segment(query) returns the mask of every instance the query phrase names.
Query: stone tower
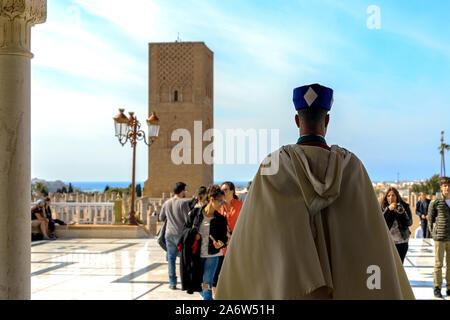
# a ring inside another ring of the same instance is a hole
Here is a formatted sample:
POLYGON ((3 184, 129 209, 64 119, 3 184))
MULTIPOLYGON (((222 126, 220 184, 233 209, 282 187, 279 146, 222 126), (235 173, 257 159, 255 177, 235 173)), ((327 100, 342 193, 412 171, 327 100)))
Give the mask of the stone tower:
POLYGON ((159 137, 149 150, 148 179, 145 183, 144 192, 145 197, 159 198, 164 193, 170 194, 176 182, 181 181, 187 184, 188 196, 192 196, 197 188, 203 185, 207 186, 213 183, 213 164, 208 164, 200 158, 200 154, 212 141, 203 141, 203 135, 207 129, 213 129, 213 52, 202 42, 174 42, 170 43, 149 43, 149 113, 155 111, 160 120, 160 130, 159 137), (172 133, 178 129, 186 129, 190 135, 190 153, 190 161, 184 162, 178 165, 172 161, 172 149, 179 144, 183 139, 172 141, 172 133))

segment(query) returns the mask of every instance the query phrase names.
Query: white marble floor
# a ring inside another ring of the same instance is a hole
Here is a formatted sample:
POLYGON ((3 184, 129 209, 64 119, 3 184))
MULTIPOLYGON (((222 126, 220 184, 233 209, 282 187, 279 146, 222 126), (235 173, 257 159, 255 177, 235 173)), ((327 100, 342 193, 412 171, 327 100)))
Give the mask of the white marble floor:
MULTIPOLYGON (((417 300, 430 300, 434 299, 433 290, 433 278, 435 254, 434 243, 432 239, 411 239, 409 243, 409 247, 407 255, 404 262, 404 267, 417 300)), ((443 271, 443 285, 442 294, 447 301, 450 297, 445 297, 445 289, 446 285, 445 280, 445 265, 443 271)))
MULTIPOLYGON (((180 283, 177 290, 169 290, 168 285, 167 265, 164 251, 159 246, 154 238, 146 239, 69 239, 53 241, 41 241, 32 243, 31 284, 33 300, 177 300, 181 299, 198 300, 202 299, 198 293, 190 295, 180 289, 180 283)), ((434 247, 431 239, 420 240, 414 239, 410 241, 410 248, 405 263, 405 269, 417 299, 433 299, 433 281, 434 247)), ((177 274, 179 269, 177 265, 177 274)))

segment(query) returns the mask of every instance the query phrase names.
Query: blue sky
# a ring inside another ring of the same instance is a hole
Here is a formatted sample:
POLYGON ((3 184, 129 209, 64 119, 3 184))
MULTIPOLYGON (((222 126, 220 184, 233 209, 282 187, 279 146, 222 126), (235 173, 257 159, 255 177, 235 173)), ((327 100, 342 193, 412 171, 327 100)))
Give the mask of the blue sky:
MULTIPOLYGON (((403 1, 370 0, 226 1, 182 0, 130 0, 126 2, 111 0, 48 0, 48 18, 46 23, 33 27, 32 50, 35 56, 32 63, 32 176, 49 180, 80 181, 128 181, 131 175, 131 147, 121 147, 114 136, 112 119, 121 105, 143 120, 148 117, 148 42, 174 42, 179 32, 182 41, 203 41, 214 53, 215 127, 219 129, 280 129, 280 145, 295 143, 299 132, 293 120, 292 89, 300 85, 319 82, 336 90, 327 140, 330 145, 337 144, 355 153, 364 163, 373 181, 401 179, 411 180, 428 178, 440 170, 440 156, 437 149, 441 130, 445 130, 450 142, 450 42, 449 1, 437 0, 431 4, 421 0, 403 1), (368 8, 374 5, 380 9, 380 29, 368 29, 367 20, 373 16, 368 8)), ((215 165, 215 180, 252 180, 258 165, 215 165)), ((138 147, 137 180, 142 182, 147 176, 147 147, 141 143, 138 147)))

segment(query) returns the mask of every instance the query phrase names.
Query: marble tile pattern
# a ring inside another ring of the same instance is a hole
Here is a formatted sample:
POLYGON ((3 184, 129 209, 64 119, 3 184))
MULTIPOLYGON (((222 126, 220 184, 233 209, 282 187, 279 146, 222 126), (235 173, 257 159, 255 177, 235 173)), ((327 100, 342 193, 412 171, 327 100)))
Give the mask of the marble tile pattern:
MULTIPOLYGON (((176 291, 169 289, 166 256, 153 237, 142 239, 65 239, 53 241, 38 241, 32 243, 31 254, 31 278, 32 300, 187 300, 201 300, 200 294, 196 293, 190 295, 181 290, 180 282, 176 291)), ((417 299, 433 299, 433 281, 434 247, 432 239, 410 239, 408 255, 405 260, 404 266, 417 299)), ((177 272, 179 280, 179 265, 177 265, 177 272)))

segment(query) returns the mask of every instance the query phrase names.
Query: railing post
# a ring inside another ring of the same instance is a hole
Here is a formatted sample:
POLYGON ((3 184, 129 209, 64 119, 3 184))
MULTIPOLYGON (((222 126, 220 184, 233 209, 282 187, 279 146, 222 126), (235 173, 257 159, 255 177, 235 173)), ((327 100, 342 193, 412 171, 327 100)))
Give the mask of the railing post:
POLYGON ((147 222, 149 233, 153 236, 157 234, 157 223, 158 217, 156 216, 152 216, 152 212, 150 208, 147 213, 147 222))
POLYGON ((88 208, 90 215, 90 219, 92 223, 92 224, 96 224, 97 223, 93 220, 97 220, 97 214, 95 206, 94 207, 89 204, 88 208))
POLYGON ((114 202, 114 225, 118 225, 122 224, 122 199, 120 199, 120 195, 118 193, 115 201, 114 202))
POLYGON ((111 218, 110 212, 110 208, 109 206, 105 206, 104 209, 106 224, 110 225, 113 222, 111 218))
MULTIPOLYGON (((97 214, 97 210, 96 206, 89 206, 89 209, 91 214, 92 220, 93 225, 98 224, 99 220, 99 218, 97 214)), ((101 221, 100 222, 101 224, 101 221)))
MULTIPOLYGON (((70 215, 71 219, 70 219, 71 221, 75 220, 75 209, 77 208, 73 207, 70 210, 70 215)), ((76 223, 79 223, 79 216, 76 216, 76 223)))

